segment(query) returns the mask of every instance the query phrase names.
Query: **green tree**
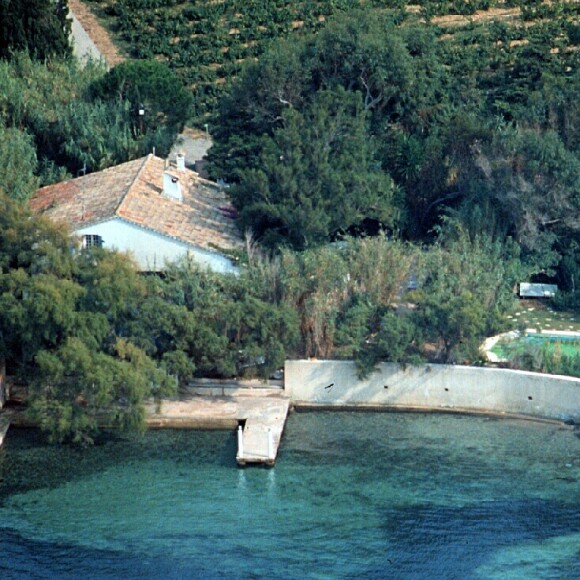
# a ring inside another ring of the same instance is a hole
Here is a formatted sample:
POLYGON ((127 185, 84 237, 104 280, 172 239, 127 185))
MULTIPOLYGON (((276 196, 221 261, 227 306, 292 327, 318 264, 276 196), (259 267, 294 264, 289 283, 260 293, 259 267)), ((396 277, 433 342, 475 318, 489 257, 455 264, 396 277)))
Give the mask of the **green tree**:
POLYGON ((240 185, 233 193, 244 225, 249 225, 264 242, 274 245, 287 240, 296 249, 323 242, 337 233, 367 231, 370 222, 375 230, 400 228, 406 218, 403 190, 395 186, 391 175, 401 184, 406 184, 403 175, 415 172, 424 164, 420 151, 434 121, 443 116, 449 97, 445 92, 444 70, 434 36, 427 32, 397 30, 391 16, 384 13, 356 11, 333 19, 317 34, 279 44, 255 63, 250 63, 232 88, 231 95, 223 100, 214 136, 215 144, 210 153, 210 172, 240 185), (414 145, 404 154, 415 152, 415 160, 389 155, 391 139, 399 135, 416 135, 414 145))
POLYGON ((68 440, 83 444, 91 443, 103 425, 126 431, 142 431, 145 424, 144 401, 153 396, 160 397, 171 392, 171 382, 167 374, 157 367, 154 362, 135 346, 121 339, 116 342, 114 356, 91 349, 80 338, 68 337, 57 350, 40 350, 36 356, 36 378, 31 382, 29 415, 49 434, 50 441, 61 442, 68 440))
POLYGON ((235 366, 237 376, 256 375, 262 378, 267 378, 277 369, 283 367, 287 352, 295 346, 298 336, 298 321, 295 311, 281 301, 273 301, 268 299, 264 281, 258 285, 252 272, 243 272, 240 277, 231 276, 223 279, 224 303, 218 330, 228 337, 228 353, 232 362, 235 366))
POLYGON ((376 332, 359 344, 354 356, 359 376, 364 377, 374 370, 377 364, 381 362, 416 363, 423 360, 423 355, 421 351, 423 346, 423 334, 420 326, 414 317, 405 312, 398 313, 391 309, 383 313, 376 332))
MULTIPOLYGON (((100 101, 88 102, 74 99, 68 102, 58 112, 56 121, 51 123, 43 136, 42 147, 52 158, 65 165, 75 176, 80 170, 91 172, 98 171, 124 162, 150 152, 150 142, 141 141, 135 137, 131 124, 132 111, 127 101, 105 102, 100 101)), ((160 139, 160 151, 168 150, 167 144, 163 147, 164 140, 160 139)), ((160 132, 152 130, 153 143, 160 132)))
POLYGON ((395 189, 392 180, 380 170, 376 161, 372 141, 366 132, 366 117, 359 96, 340 89, 335 91, 320 91, 303 114, 291 109, 283 113, 283 126, 275 131, 272 138, 265 139, 259 161, 260 168, 246 172, 232 193, 236 206, 241 209, 241 223, 251 228, 269 246, 286 240, 296 248, 303 248, 329 240, 332 235, 358 225, 366 218, 378 221, 386 227, 394 225, 398 213, 394 199, 395 189))
POLYGON ((577 238, 580 227, 580 161, 573 153, 566 149, 557 134, 551 131, 541 133, 527 130, 506 129, 495 134, 488 142, 473 140, 465 149, 469 152, 457 165, 456 186, 462 196, 457 215, 472 236, 479 234, 495 234, 498 239, 505 239, 508 235, 518 242, 529 259, 546 268, 557 264, 556 243, 577 238))
MULTIPOLYGON (((71 175, 76 176, 81 171, 95 171, 133 159, 151 152, 154 146, 161 156, 168 153, 174 141, 180 122, 174 116, 179 107, 171 104, 161 105, 162 97, 157 94, 142 118, 129 90, 95 97, 92 87, 101 83, 107 73, 103 66, 91 62, 82 67, 74 59, 66 60, 53 59, 49 62, 37 62, 26 53, 15 53, 8 61, 0 61, 0 123, 6 128, 3 132, 4 141, 0 150, 6 160, 22 169, 19 177, 10 169, 11 181, 19 180, 19 190, 32 181, 28 178, 31 168, 42 184, 52 183, 71 175), (28 162, 32 155, 31 147, 35 147, 37 163, 28 162), (163 113, 157 106, 173 113, 163 113), (17 164, 17 152, 22 155, 17 164)), ((169 100, 179 91, 167 89, 166 95, 169 100)), ((182 102, 181 114, 186 115, 182 102)))
POLYGON ((419 289, 410 293, 408 299, 416 303, 415 319, 423 331, 425 338, 434 343, 439 350, 438 357, 445 362, 476 363, 480 360, 479 347, 484 337, 492 335, 502 329, 506 314, 512 310, 515 298, 514 289, 520 280, 525 279, 534 272, 533 268, 522 264, 519 246, 513 242, 492 241, 485 237, 476 237, 472 240, 457 222, 449 220, 445 223, 448 230, 442 236, 442 241, 422 254, 416 265, 418 275, 419 289))
POLYGON ((37 165, 37 155, 33 140, 29 134, 16 128, 3 129, 0 123, 0 182, 4 190, 14 199, 25 201, 38 189, 39 181, 36 175, 37 165))
POLYGON ((115 66, 102 77, 93 83, 91 90, 94 97, 105 100, 121 100, 130 103, 133 122, 133 129, 136 135, 143 135, 155 130, 161 125, 171 132, 176 132, 181 129, 189 116, 192 103, 191 93, 185 88, 182 81, 163 63, 153 60, 137 60, 133 61, 125 61, 115 66))
POLYGON ((127 429, 143 428, 144 401, 172 392, 173 380, 143 352, 127 339, 125 333, 129 321, 136 316, 135 306, 139 304, 140 279, 126 258, 99 250, 78 253, 73 251, 75 244, 64 230, 40 218, 31 216, 28 210, 3 194, 0 198, 4 210, 0 216, 0 358, 5 361, 9 372, 29 382, 29 413, 57 441, 67 440, 90 442, 102 424, 127 429))
POLYGON ((349 238, 342 243, 323 246, 300 252, 286 250, 281 254, 279 282, 281 299, 293 308, 299 316, 301 338, 300 355, 327 358, 349 358, 365 349, 365 344, 379 331, 381 318, 399 298, 413 267, 416 250, 399 242, 386 240, 382 235, 374 238, 359 239, 349 238))
POLYGON ((61 57, 71 56, 72 52, 69 41, 70 25, 68 18, 68 0, 0 0, 0 58, 6 58, 12 52, 20 50, 27 50, 31 56, 41 60, 56 56, 61 57))
POLYGON ((479 360, 478 352, 479 346, 485 336, 486 322, 486 312, 478 296, 467 290, 461 291, 454 295, 444 290, 437 293, 435 285, 430 285, 424 293, 417 293, 419 311, 417 317, 419 324, 423 329, 427 338, 441 343, 442 348, 441 357, 444 362, 474 363, 479 360))
POLYGON ((298 312, 301 341, 300 355, 309 357, 331 358, 334 350, 337 318, 350 297, 348 289, 348 267, 344 253, 335 247, 323 246, 301 252, 291 251, 284 251, 281 260, 281 269, 283 300, 298 312))
POLYGON ((196 376, 232 377, 255 376, 266 378, 276 369, 282 366, 288 349, 297 341, 297 321, 294 311, 286 305, 273 300, 264 280, 257 274, 255 265, 244 269, 239 276, 224 276, 202 271, 188 260, 168 270, 163 278, 148 279, 147 297, 139 311, 139 317, 128 327, 132 339, 184 384, 196 376))

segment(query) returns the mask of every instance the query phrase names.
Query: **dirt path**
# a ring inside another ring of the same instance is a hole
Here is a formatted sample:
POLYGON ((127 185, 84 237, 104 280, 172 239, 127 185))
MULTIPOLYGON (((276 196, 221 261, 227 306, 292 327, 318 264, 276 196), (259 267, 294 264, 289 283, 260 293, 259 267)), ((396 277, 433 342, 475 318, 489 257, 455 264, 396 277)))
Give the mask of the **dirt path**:
POLYGON ((433 17, 432 22, 439 25, 456 26, 462 26, 473 22, 478 23, 493 21, 511 21, 521 18, 521 10, 518 8, 492 8, 484 11, 478 11, 474 14, 470 15, 450 15, 433 17))
POLYGON ((113 66, 125 60, 125 58, 113 43, 107 30, 101 25, 96 17, 82 1, 78 0, 69 0, 69 8, 100 52, 108 66, 113 66))
MULTIPOLYGON (((73 33, 79 54, 96 58, 102 57, 109 68, 127 59, 113 43, 110 35, 85 3, 80 0, 69 0, 69 9, 83 29, 79 34, 75 34, 75 28, 73 24, 73 33), (95 49, 100 53, 95 55, 95 49)), ((172 153, 178 151, 186 153, 186 163, 196 169, 203 177, 207 177, 203 165, 203 160, 212 144, 211 137, 204 132, 198 130, 186 128, 174 146, 172 153)))

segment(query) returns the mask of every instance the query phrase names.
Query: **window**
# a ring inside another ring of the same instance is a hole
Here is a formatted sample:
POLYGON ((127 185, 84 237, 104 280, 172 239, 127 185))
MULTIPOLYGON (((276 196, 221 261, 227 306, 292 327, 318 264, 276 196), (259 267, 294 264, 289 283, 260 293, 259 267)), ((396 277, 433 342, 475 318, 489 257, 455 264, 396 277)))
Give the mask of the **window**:
POLYGON ((99 247, 103 247, 103 240, 101 236, 97 235, 83 235, 83 248, 99 247))

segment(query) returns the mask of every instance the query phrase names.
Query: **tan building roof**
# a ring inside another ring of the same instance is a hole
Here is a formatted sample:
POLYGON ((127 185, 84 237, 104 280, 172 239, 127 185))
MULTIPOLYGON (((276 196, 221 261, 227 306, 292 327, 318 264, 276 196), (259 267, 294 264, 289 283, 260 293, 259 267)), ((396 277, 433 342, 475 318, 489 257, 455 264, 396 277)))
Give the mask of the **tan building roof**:
POLYGON ((165 161, 153 155, 132 161, 95 173, 42 188, 35 193, 30 202, 33 211, 44 214, 52 220, 65 223, 73 230, 117 217, 175 239, 207 249, 229 250, 242 247, 242 238, 234 223, 235 211, 224 191, 215 184, 202 178, 196 173, 188 169, 178 171, 173 164, 165 170, 165 161), (179 179, 182 195, 182 202, 163 195, 163 172, 168 172, 179 179))

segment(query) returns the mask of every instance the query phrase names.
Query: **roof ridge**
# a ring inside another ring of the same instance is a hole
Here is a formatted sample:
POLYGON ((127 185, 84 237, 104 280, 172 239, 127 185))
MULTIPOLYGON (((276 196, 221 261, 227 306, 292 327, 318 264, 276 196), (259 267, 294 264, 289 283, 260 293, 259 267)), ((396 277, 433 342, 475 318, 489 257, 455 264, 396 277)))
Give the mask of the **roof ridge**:
POLYGON ((124 194, 121 198, 113 213, 116 217, 120 208, 131 191, 136 182, 140 178, 141 174, 151 158, 154 156, 151 152, 144 158, 143 162, 139 168, 131 182, 127 188, 124 194))

